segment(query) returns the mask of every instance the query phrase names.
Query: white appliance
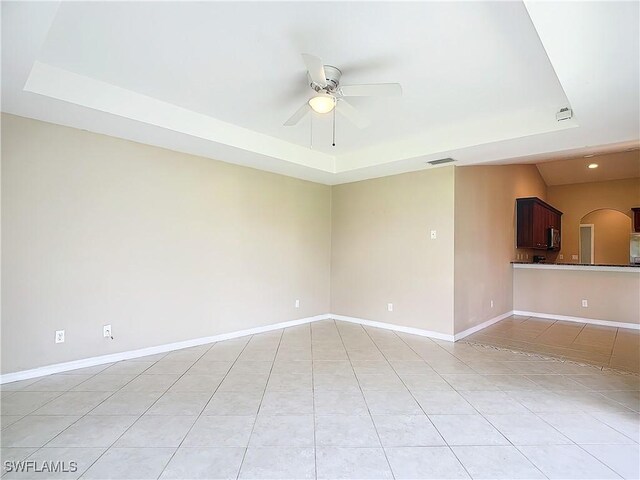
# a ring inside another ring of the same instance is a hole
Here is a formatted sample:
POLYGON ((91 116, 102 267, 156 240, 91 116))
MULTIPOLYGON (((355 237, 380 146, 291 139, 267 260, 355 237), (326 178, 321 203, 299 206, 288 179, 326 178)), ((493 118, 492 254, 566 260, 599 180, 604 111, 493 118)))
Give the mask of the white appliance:
POLYGON ((640 233, 634 233, 630 235, 630 264, 640 264, 640 233))

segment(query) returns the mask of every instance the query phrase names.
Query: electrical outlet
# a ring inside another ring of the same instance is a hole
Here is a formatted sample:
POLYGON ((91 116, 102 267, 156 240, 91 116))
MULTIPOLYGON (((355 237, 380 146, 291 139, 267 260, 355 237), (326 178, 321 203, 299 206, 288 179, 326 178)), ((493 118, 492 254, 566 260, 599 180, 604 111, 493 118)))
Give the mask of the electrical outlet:
POLYGON ((435 230, 431 230, 430 232, 430 236, 431 240, 435 240, 437 237, 437 231, 435 230))
POLYGON ((300 306, 300 301, 301 300, 297 299, 295 301, 295 308, 299 308, 300 306))
POLYGON ((559 259, 561 260, 565 259, 564 258, 563 254, 559 254, 559 259))
POLYGON ((588 308, 588 300, 584 299, 583 298, 581 305, 582 303, 582 307, 587 308, 588 308))
POLYGON ((55 343, 64 343, 65 339, 65 330, 59 330, 55 332, 55 343))
POLYGON ((391 312, 393 311, 393 303, 388 303, 387 306, 388 311, 391 312))
POLYGON ((492 300, 491 299, 490 304, 491 308, 495 307, 494 306, 494 301, 492 300))
POLYGON ((572 255, 572 260, 577 260, 579 259, 578 255, 572 255))
POLYGON ((103 328, 103 337, 107 338, 111 338, 112 336, 112 328, 110 324, 108 325, 104 325, 103 328))

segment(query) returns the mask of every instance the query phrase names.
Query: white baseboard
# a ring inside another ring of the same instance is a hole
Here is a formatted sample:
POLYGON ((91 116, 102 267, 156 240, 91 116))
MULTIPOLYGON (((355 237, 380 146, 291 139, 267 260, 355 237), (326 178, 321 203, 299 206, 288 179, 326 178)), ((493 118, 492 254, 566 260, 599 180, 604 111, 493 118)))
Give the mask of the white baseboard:
POLYGON ((515 310, 512 312, 515 315, 549 319, 563 321, 576 322, 597 325, 606 326, 636 330, 640 330, 640 324, 595 319, 580 317, 535 312, 515 310))
POLYGON ((455 341, 453 335, 411 327, 402 326, 393 324, 375 321, 354 317, 331 314, 330 317, 337 320, 389 330, 412 334, 451 342, 455 341))
POLYGON ((134 350, 104 355, 56 364, 0 375, 0 384, 23 380, 88 367, 110 363, 178 350, 195 346, 281 329, 328 319, 333 319, 378 328, 453 342, 466 337, 512 315, 516 315, 608 326, 631 329, 640 330, 640 325, 628 323, 525 311, 514 310, 495 317, 475 326, 453 335, 427 330, 335 314, 325 314, 222 334, 134 350))
POLYGON ((393 324, 375 321, 359 318, 340 315, 331 314, 331 318, 338 320, 379 328, 406 333, 447 341, 454 342, 472 334, 512 315, 514 311, 509 311, 468 329, 453 335, 411 327, 401 326, 393 324))
POLYGON ((482 323, 467 329, 454 335, 454 341, 457 341, 492 325, 500 321, 513 315, 514 311, 513 310, 492 318, 482 323))
POLYGON ((332 318, 329 313, 315 316, 232 332, 212 336, 193 339, 167 344, 134 350, 104 355, 66 362, 0 375, 0 384, 23 380, 88 367, 100 365, 162 353, 245 336, 258 334, 266 332, 332 318))

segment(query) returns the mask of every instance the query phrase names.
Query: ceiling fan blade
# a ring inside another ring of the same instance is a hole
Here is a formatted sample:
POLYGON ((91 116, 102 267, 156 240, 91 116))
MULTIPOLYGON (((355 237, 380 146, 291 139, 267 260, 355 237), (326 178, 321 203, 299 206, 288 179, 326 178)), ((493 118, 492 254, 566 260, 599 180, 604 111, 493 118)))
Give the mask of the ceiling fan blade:
POLYGON ((303 118, 304 118, 309 111, 310 108, 308 104, 309 103, 305 103, 282 125, 287 126, 293 126, 297 124, 303 118))
POLYGON ((336 106, 337 112, 344 116, 348 120, 352 123, 357 127, 361 129, 367 127, 370 123, 368 119, 363 115, 354 107, 345 100, 344 99, 340 99, 336 106))
POLYGON ((341 86, 342 94, 347 97, 358 96, 376 96, 380 97, 401 96, 402 94, 402 86, 398 83, 382 83, 380 84, 371 84, 349 85, 341 86))
POLYGON ((323 87, 327 85, 326 75, 323 62, 320 58, 309 54, 302 54, 303 60, 305 64, 312 81, 317 84, 323 87))

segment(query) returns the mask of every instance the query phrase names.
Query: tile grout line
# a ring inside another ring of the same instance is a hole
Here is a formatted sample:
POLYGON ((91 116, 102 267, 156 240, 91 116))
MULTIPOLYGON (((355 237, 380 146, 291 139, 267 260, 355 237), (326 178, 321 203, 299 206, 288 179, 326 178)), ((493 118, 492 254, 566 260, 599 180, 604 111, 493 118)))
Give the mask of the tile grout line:
MULTIPOLYGON (((546 328, 545 328, 538 333, 536 334, 534 338, 538 338, 539 337, 549 330, 554 325, 558 323, 557 319, 556 321, 555 319, 551 324, 546 326, 546 328)), ((530 317, 525 320, 525 323, 530 320, 538 321, 537 320, 539 319, 532 317, 530 317)))
MULTIPOLYGON (((432 426, 441 438, 450 452, 451 452, 468 475, 469 479, 473 478, 467 468, 457 455, 449 443, 426 412, 411 390, 409 389, 404 381, 396 371, 392 364, 390 364, 382 349, 381 352, 385 359, 390 365, 411 396, 432 426)), ((392 332, 398 339, 420 358, 431 368, 432 368, 421 355, 420 355, 395 332, 392 332)), ((440 374, 438 371, 433 370, 442 380, 453 388, 440 374)), ((375 341, 365 328, 365 331, 376 345, 375 341)), ((471 405, 472 408, 476 409, 471 405)))
MULTIPOLYGON (((561 444, 519 445, 515 445, 507 438, 511 445, 517 449, 530 463, 546 477, 549 478, 535 463, 535 462, 526 455, 519 447, 523 447, 534 446, 532 447, 548 446, 555 447, 563 445, 567 445, 576 446, 586 451, 582 446, 566 435, 553 425, 543 418, 540 414, 550 412, 535 412, 516 399, 513 399, 516 401, 531 414, 540 420, 568 440, 571 444, 561 444)), ((587 453, 603 465, 613 471, 613 469, 598 459, 588 452, 587 453)), ((491 421, 479 412, 483 417, 488 422, 497 430, 499 430, 491 421)), ((588 416, 597 420, 596 418, 591 416, 588 412, 582 411, 578 413, 586 413, 588 416)), ((550 393, 556 393, 553 391, 544 389, 550 393)), ((561 411, 556 413, 562 413, 561 411)))
MULTIPOLYGON (((176 379, 142 414, 138 415, 138 418, 128 427, 125 430, 111 445, 107 446, 103 452, 84 470, 80 478, 96 463, 108 452, 113 446, 132 426, 136 424, 141 417, 172 387, 186 372, 185 372, 176 379)), ((128 385, 162 360, 168 355, 166 354, 136 375, 128 382, 123 385, 111 395, 97 405, 84 415, 83 417, 89 416, 92 411, 93 411, 128 385)), ((126 416, 124 415, 104 415, 107 416, 126 416)), ((112 365, 114 365, 121 362, 117 362, 112 365)), ((124 360, 123 362, 130 361, 128 360, 124 360)), ((103 448, 102 446, 97 448, 103 448)), ((140 361, 136 359, 135 361, 140 361)))
MULTIPOLYGON (((100 402, 78 418, 77 420, 73 422, 41 446, 36 448, 36 450, 29 455, 26 459, 46 448, 52 448, 47 446, 48 444, 81 420, 89 415, 90 413, 112 397, 128 384, 132 382, 159 361, 163 359, 165 355, 154 362, 141 372, 137 374, 117 390, 114 391, 100 402)), ((121 362, 115 362, 97 373, 91 376, 72 388, 76 388, 100 374, 112 366, 121 362)), ((97 457, 95 461, 90 464, 82 473, 79 478, 92 466, 97 460, 103 456, 110 447, 106 447, 106 449, 97 457)), ((55 400, 59 398, 63 395, 72 391, 71 389, 61 393, 61 395, 57 396, 34 411, 34 412, 55 400)), ((37 416, 32 412, 22 417, 25 418, 30 415, 37 416)), ((55 416, 69 416, 67 415, 52 415, 55 416)), ((55 375, 65 375, 62 373, 58 374, 52 374, 55 375)), ((99 393, 102 391, 95 391, 95 393, 99 393)), ((79 447, 68 447, 71 448, 81 448, 79 447)), ((98 449, 103 447, 94 447, 98 449)))
MULTIPOLYGON (((353 366, 352 360, 341 333, 336 321, 334 319, 334 325, 337 331, 350 364, 357 382, 361 394, 365 402, 369 416, 377 435, 379 443, 386 460, 393 479, 397 478, 396 477, 390 462, 385 448, 380 436, 379 432, 363 390, 358 377, 353 366)), ((366 332, 364 326, 360 325, 360 327, 372 342, 375 347, 384 358, 384 355, 366 332)))
MULTIPOLYGON (((576 444, 576 446, 593 458, 598 462, 603 465, 622 479, 626 478, 615 469, 596 457, 590 452, 584 448, 584 444, 576 444)), ((611 444, 590 444, 593 445, 613 445, 611 444)), ((637 442, 634 446, 638 446, 637 442)), ((624 445, 626 444, 622 444, 620 446, 624 445)))
POLYGON ((611 363, 613 359, 613 355, 615 350, 615 345, 617 341, 619 330, 619 328, 616 328, 616 330, 613 343, 611 348, 611 352, 609 358, 609 362, 608 360, 607 366, 611 367, 611 363))
MULTIPOLYGON (((225 378, 226 378, 242 353, 247 347, 254 335, 251 335, 240 352, 220 381, 207 401, 202 408, 194 421, 178 445, 169 459, 164 466, 157 478, 159 479, 173 459, 180 448, 195 425, 202 416, 205 409, 217 392, 225 378)), ((213 347, 215 345, 223 342, 216 342, 206 350, 176 382, 190 370, 197 362, 201 360, 203 356, 207 354, 213 347)), ((162 396, 152 404, 149 408, 152 408, 162 396)))
POLYGON ((310 337, 311 363, 311 384, 312 406, 313 410, 314 442, 314 478, 317 479, 318 477, 318 472, 317 437, 316 432, 317 428, 316 419, 315 395, 314 366, 313 343, 313 325, 309 323, 310 337))
MULTIPOLYGON (((88 472, 90 468, 94 466, 132 427, 152 408, 163 395, 167 393, 170 388, 182 378, 191 367, 184 372, 184 373, 178 376, 175 381, 171 383, 151 405, 128 427, 125 430, 111 445, 107 446, 100 456, 99 456, 87 467, 79 478, 81 478, 88 472)), ((138 378, 160 361, 166 358, 167 354, 165 355, 137 375, 129 382, 128 382, 115 392, 112 396, 121 391, 124 387, 138 378)), ((216 344, 214 342, 196 361, 196 362, 208 351, 216 344)), ((86 414, 87 415, 98 407, 99 405, 86 414)))
POLYGON ((260 412, 268 386, 282 341, 284 334, 285 329, 283 328, 281 331, 277 347, 274 356, 272 357, 271 366, 267 380, 263 389, 261 399, 258 407, 251 431, 247 440, 247 445, 244 452, 236 477, 236 479, 239 479, 250 444, 260 412))
MULTIPOLYGON (((618 327, 614 327, 615 329, 614 338, 611 344, 611 348, 608 354, 610 360, 611 358, 615 344, 615 340, 616 340, 619 328, 618 327)), ((583 344, 576 343, 576 341, 582 332, 586 329, 587 325, 585 322, 584 327, 578 336, 572 341, 571 345, 581 345, 583 344)), ((598 345, 585 345, 583 346, 588 346, 595 347, 598 345)))
MULTIPOLYGON (((537 470, 545 477, 548 478, 540 469, 537 465, 522 452, 518 449, 517 445, 513 444, 509 438, 504 434, 477 408, 472 404, 452 385, 443 378, 443 380, 449 384, 453 390, 465 399, 469 405, 507 441, 511 447, 513 447, 537 470)), ((443 438, 445 442, 452 452, 469 475, 470 478, 473 478, 467 468, 458 456, 452 447, 462 445, 457 445, 451 446, 440 432, 436 425, 432 423, 434 427, 443 438)), ((541 418, 516 399, 512 399, 532 414, 543 421, 545 420, 541 418)), ((415 351, 412 346, 405 342, 403 338, 399 337, 405 344, 421 358, 424 358, 415 351)), ((431 422, 429 415, 422 408, 422 407, 418 401, 417 403, 431 422)), ((501 389, 496 391, 504 393, 501 389)), ((440 375, 437 371, 436 374, 440 375)), ((559 433, 564 436, 560 431, 559 433)), ((425 360, 425 363, 429 363, 425 360)), ((569 439, 567 440, 571 441, 573 440, 569 439)), ((459 357, 454 357, 459 359, 459 357)), ((413 397, 413 393, 411 392, 413 397)))
MULTIPOLYGON (((28 393, 26 392, 39 393, 58 393, 60 394, 52 398, 28 413, 22 415, 22 418, 32 415, 38 410, 51 403, 67 393, 73 392, 73 389, 81 385, 90 380, 114 364, 105 367, 102 371, 89 375, 89 377, 77 384, 67 390, 60 391, 50 390, 26 390, 26 388, 36 384, 42 380, 52 377, 65 375, 66 376, 73 377, 73 375, 61 373, 48 375, 35 379, 35 381, 27 385, 22 389, 15 391, 8 391, 14 394, 19 392, 28 393)), ((2 390, 0 384, 0 392, 2 390)), ((104 402, 108 397, 103 400, 104 402)))

